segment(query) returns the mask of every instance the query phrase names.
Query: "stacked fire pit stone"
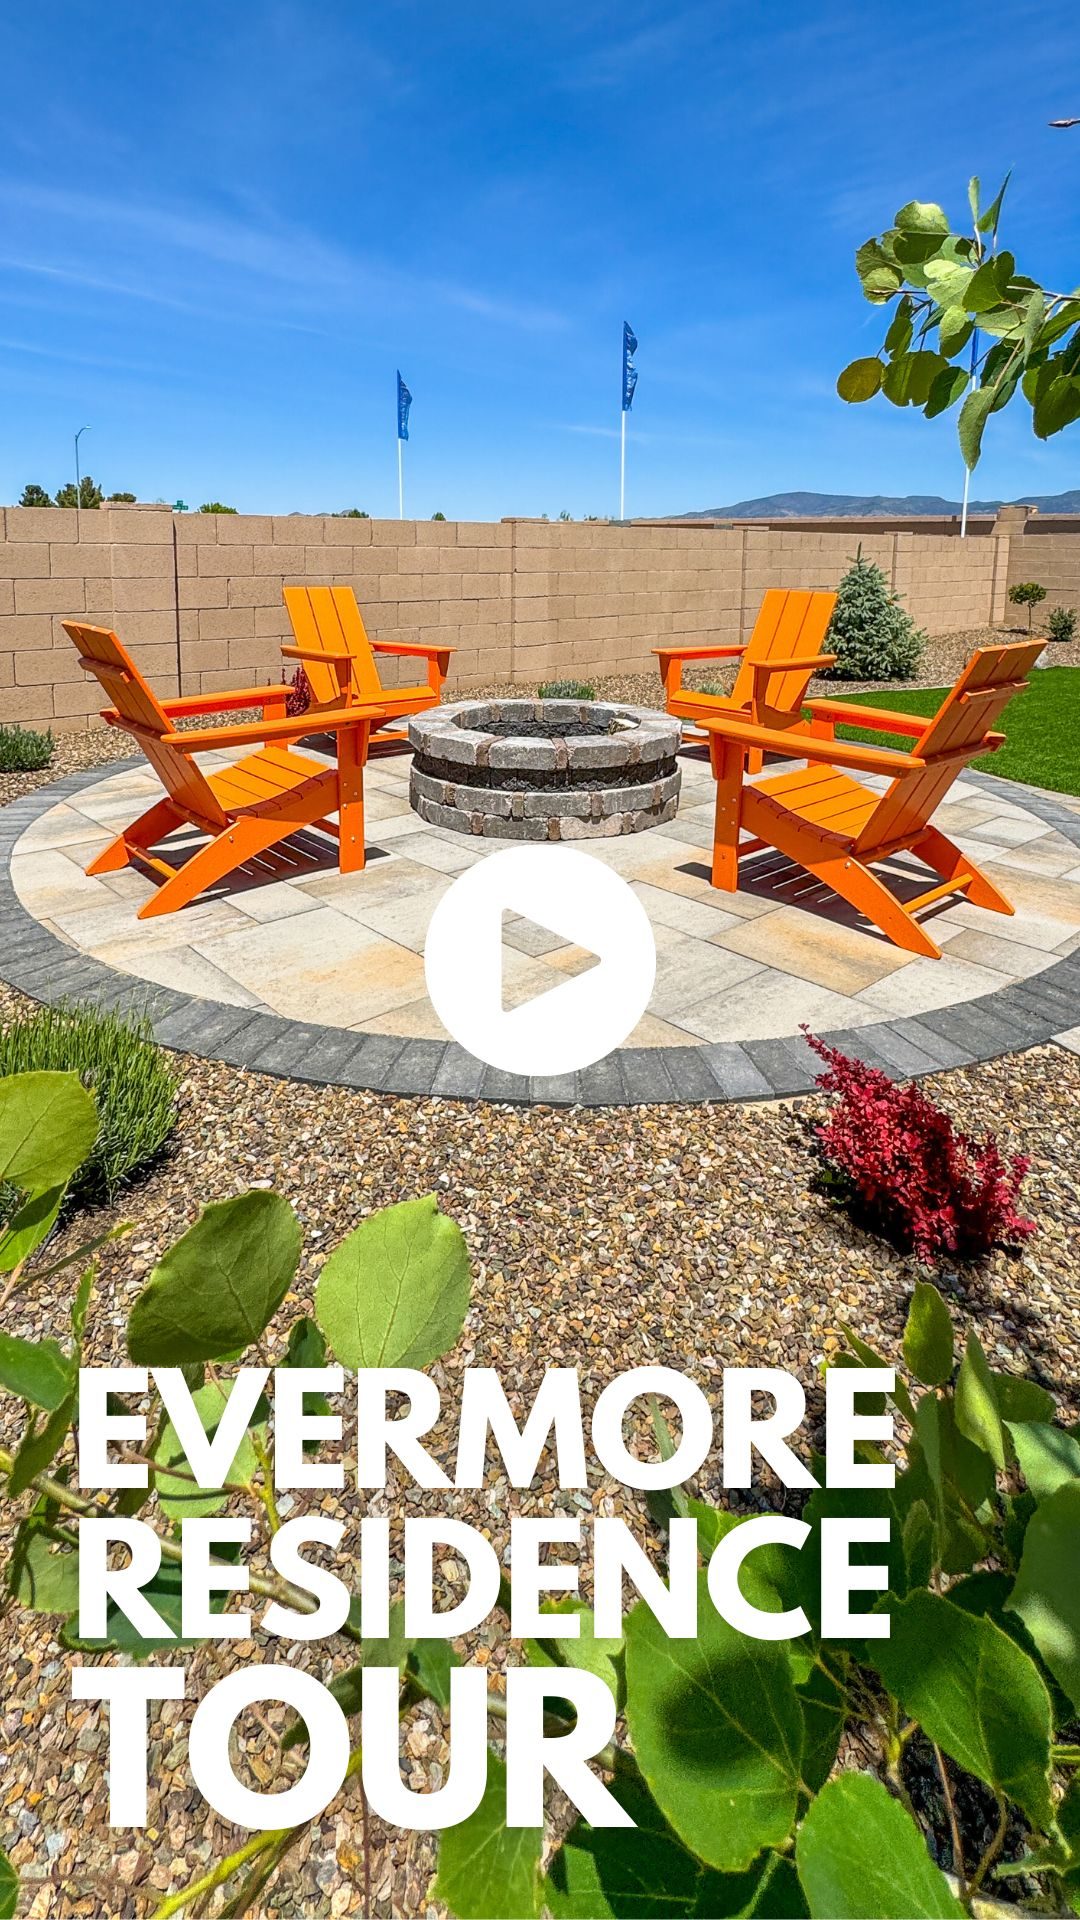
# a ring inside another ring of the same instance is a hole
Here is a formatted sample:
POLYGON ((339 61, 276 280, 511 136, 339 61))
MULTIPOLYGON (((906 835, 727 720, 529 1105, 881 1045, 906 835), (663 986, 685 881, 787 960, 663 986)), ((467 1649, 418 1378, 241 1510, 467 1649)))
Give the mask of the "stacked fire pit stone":
POLYGON ((410 719, 409 736, 414 751, 409 797, 413 809, 429 823, 473 835, 520 840, 551 841, 617 836, 660 825, 676 814, 681 776, 675 759, 680 741, 680 722, 654 711, 601 702, 566 700, 501 699, 450 704, 410 719))

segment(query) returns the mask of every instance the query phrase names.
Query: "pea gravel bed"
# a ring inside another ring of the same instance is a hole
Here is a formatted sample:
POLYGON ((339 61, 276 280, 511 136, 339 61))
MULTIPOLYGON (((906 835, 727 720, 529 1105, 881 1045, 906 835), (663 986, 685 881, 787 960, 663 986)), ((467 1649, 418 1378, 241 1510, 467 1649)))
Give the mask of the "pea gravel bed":
MULTIPOLYGON (((988 626, 930 637, 914 674, 907 681, 841 680, 819 675, 812 679, 809 692, 817 697, 844 698, 848 693, 888 688, 949 686, 954 682, 976 648, 1029 639, 1026 626, 1013 628, 988 626)), ((594 682, 597 697, 639 706, 664 705, 658 672, 650 670, 644 673, 604 676, 594 682)), ((687 662, 683 678, 689 686, 715 685, 729 692, 739 667, 738 660, 715 663, 687 662)), ((1069 643, 1048 643, 1041 664, 1080 666, 1080 637, 1069 643)), ((718 636, 687 636, 687 645, 722 644, 718 636)), ((495 685, 476 690, 476 698, 491 698, 507 690, 495 685)), ((516 694, 536 694, 540 682, 515 683, 516 694)))
MULTIPOLYGON (((814 1103, 751 1109, 707 1106, 565 1111, 402 1100, 293 1084, 186 1058, 181 1060, 181 1115, 170 1155, 115 1212, 138 1223, 128 1238, 104 1249, 88 1354, 93 1364, 121 1363, 125 1314, 156 1260, 206 1202, 256 1183, 274 1186, 295 1204, 306 1236, 301 1272, 268 1344, 306 1306, 323 1257, 371 1208, 433 1190, 466 1234, 474 1264, 474 1298, 462 1340, 436 1376, 450 1409, 429 1443, 448 1459, 459 1380, 466 1365, 496 1365, 517 1412, 549 1364, 578 1366, 587 1404, 616 1372, 639 1363, 685 1368, 716 1399, 724 1365, 775 1364, 797 1369, 817 1414, 816 1369, 846 1321, 894 1361, 917 1267, 856 1229, 812 1190, 804 1129, 814 1103)), ((150 1827, 114 1837, 107 1826, 106 1737, 97 1708, 68 1700, 70 1662, 44 1617, 10 1612, 5 1622, 0 1837, 25 1875, 40 1880, 27 1911, 37 1920, 72 1914, 142 1916, 243 1839, 208 1812, 186 1774, 187 1729, 194 1701, 167 1703, 150 1723, 150 1827)), ((1080 1411, 1080 1283, 1068 1249, 1080 1219, 1080 1058, 1054 1047, 942 1077, 934 1087, 964 1125, 996 1129, 1004 1145, 1032 1157, 1027 1201, 1041 1229, 1022 1254, 942 1278, 961 1325, 976 1324, 995 1364, 1031 1374, 1051 1388, 1070 1418, 1080 1411)), ((395 1482, 363 1508, 354 1492, 313 1496, 323 1510, 353 1523, 364 1510, 400 1520, 425 1510, 473 1522, 504 1552, 511 1516, 559 1511, 624 1515, 655 1546, 660 1541, 640 1497, 593 1472, 588 1495, 560 1492, 546 1458, 543 1477, 522 1493, 509 1488, 493 1462, 482 1492, 423 1493, 395 1482)), ((363 1910, 361 1811, 357 1789, 350 1787, 293 1850, 258 1910, 268 1916, 360 1914, 363 1910)), ((443 1911, 426 1900, 437 1851, 432 1837, 386 1830, 372 1822, 372 1914, 406 1916, 443 1911)), ((240 1721, 233 1761, 250 1784, 284 1784, 298 1762, 277 1752, 284 1708, 240 1721)), ((424 1710, 404 1730, 404 1769, 411 1786, 432 1789, 444 1780, 449 1754, 441 1716, 424 1710)), ((189 1694, 197 1697, 234 1662, 283 1658, 281 1645, 264 1639, 188 1653, 189 1694)), ((67 1301, 31 1286, 9 1306, 9 1331, 65 1337, 67 1301)), ((501 1685, 504 1627, 497 1624, 458 1644, 501 1685)), ((295 1661, 324 1679, 348 1661, 317 1644, 297 1648, 295 1661)), ((461 1577, 451 1560, 443 1562, 444 1605, 461 1577)), ((699 1490, 720 1499, 715 1463, 708 1463, 699 1490)), ((26 1004, 0 989, 0 1022, 26 1004)), ((12 1440, 12 1402, 4 1401, 6 1443, 12 1440)))

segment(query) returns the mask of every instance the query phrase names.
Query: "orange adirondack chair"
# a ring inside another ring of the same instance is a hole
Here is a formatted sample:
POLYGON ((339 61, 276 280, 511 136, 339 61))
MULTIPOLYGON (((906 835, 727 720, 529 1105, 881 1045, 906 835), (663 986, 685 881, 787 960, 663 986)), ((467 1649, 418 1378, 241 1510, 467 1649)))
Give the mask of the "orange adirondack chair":
POLYGON ((285 718, 286 687, 259 688, 160 702, 116 635, 107 629, 67 620, 63 626, 77 648, 84 669, 94 674, 115 705, 102 714, 106 721, 135 737, 165 787, 165 796, 137 818, 85 870, 91 875, 115 871, 135 862, 164 881, 136 916, 143 920, 180 909, 232 871, 302 828, 317 827, 338 840, 340 871, 358 871, 365 865, 363 776, 370 731, 378 715, 360 703, 320 716, 320 726, 337 734, 337 765, 292 751, 292 743, 312 730, 309 717, 285 718), (208 843, 177 868, 152 851, 181 825, 192 825, 208 836, 208 843), (175 719, 255 706, 264 708, 264 719, 220 728, 176 731, 175 719), (194 762, 199 753, 249 745, 262 747, 221 772, 206 776, 194 762))
POLYGON ((938 958, 941 951, 914 914, 949 894, 962 893, 975 904, 1008 915, 1015 911, 1004 895, 948 837, 930 824, 932 815, 959 772, 977 756, 1000 747, 1005 736, 991 729, 1042 651, 1042 641, 978 649, 934 717, 925 718, 826 700, 810 702, 815 733, 798 736, 762 726, 736 713, 704 719, 717 786, 712 873, 713 886, 736 892, 740 857, 773 847, 840 894, 902 949, 938 958), (878 862, 904 851, 916 854, 940 879, 915 898, 902 902, 871 868, 878 862), (916 744, 913 752, 901 753, 830 738, 837 722, 909 736, 916 744), (809 765, 749 785, 743 778, 746 752, 757 749, 805 759, 809 765), (879 796, 841 770, 891 776, 891 785, 879 796), (743 828, 754 837, 740 844, 743 828))
MULTIPOLYGON (((837 596, 831 591, 770 589, 765 592, 750 640, 741 645, 667 647, 654 650, 660 663, 668 714, 702 725, 706 718, 741 710, 757 724, 781 730, 800 724, 804 699, 813 674, 834 663, 835 657, 821 652, 837 596), (682 684, 683 663, 731 659, 742 659, 730 696, 707 693, 682 684)), ((763 756, 755 750, 750 755, 749 771, 759 771, 763 756)))
POLYGON ((407 742, 407 728, 392 728, 386 724, 437 705, 453 648, 370 640, 353 590, 348 586, 314 587, 284 587, 284 599, 297 643, 281 647, 284 658, 302 663, 311 689, 313 715, 359 702, 378 710, 371 745, 381 747, 407 742), (375 655, 421 658, 427 660, 427 685, 401 688, 383 688, 375 655))

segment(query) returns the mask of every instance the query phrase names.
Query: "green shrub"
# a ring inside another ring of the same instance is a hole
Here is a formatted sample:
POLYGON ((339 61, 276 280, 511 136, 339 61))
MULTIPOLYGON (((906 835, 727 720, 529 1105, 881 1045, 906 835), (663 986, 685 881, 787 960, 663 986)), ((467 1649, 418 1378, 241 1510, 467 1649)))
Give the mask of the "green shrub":
POLYGON ((596 689, 591 683, 567 679, 542 683, 539 688, 539 697, 543 699, 556 699, 593 700, 596 696, 596 689))
POLYGON ((54 753, 55 743, 51 731, 40 732, 15 726, 0 725, 0 772, 9 773, 38 771, 48 765, 54 753))
POLYGON ((1033 610, 1047 597, 1047 589, 1037 582, 1023 582, 1015 584, 1008 589, 1008 599, 1013 605, 1026 607, 1028 614, 1028 631, 1031 631, 1033 610))
POLYGON ((9 1075, 46 1070, 74 1072, 96 1098, 100 1124, 94 1147, 72 1181, 70 1191, 73 1202, 84 1204, 108 1203, 158 1156, 172 1132, 176 1121, 176 1070, 167 1055, 154 1043, 148 1022, 89 1007, 42 1007, 12 1024, 0 1037, 0 1080, 9 1075))
POLYGON ((1047 631, 1051 641, 1062 643, 1070 643, 1076 636, 1078 617, 1077 612, 1074 608, 1065 606, 1056 606, 1049 613, 1046 620, 1047 631))
POLYGON ((837 601, 823 649, 837 656, 835 666, 828 671, 836 678, 873 680, 904 679, 913 674, 928 638, 902 606, 899 597, 891 591, 882 569, 862 556, 861 545, 851 566, 840 582, 837 601))

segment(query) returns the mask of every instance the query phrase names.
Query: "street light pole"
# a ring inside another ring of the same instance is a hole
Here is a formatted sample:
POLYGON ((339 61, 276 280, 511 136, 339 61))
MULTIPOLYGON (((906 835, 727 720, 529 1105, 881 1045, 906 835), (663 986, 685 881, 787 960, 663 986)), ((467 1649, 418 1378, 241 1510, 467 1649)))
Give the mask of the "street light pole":
POLYGON ((88 426, 83 426, 76 433, 74 437, 75 467, 75 504, 77 513, 80 505, 80 487, 81 483, 80 470, 79 442, 82 434, 86 431, 90 430, 88 426))

